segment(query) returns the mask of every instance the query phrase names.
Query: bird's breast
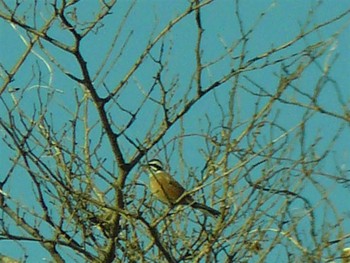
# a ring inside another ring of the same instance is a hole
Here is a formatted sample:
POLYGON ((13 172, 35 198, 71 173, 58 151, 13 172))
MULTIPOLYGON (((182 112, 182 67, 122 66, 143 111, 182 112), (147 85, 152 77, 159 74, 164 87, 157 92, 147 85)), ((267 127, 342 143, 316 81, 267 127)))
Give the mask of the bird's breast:
POLYGON ((174 204, 178 199, 184 193, 184 189, 179 187, 175 184, 172 184, 170 179, 169 181, 169 175, 161 173, 157 173, 150 176, 150 189, 153 195, 154 195, 161 201, 167 204, 174 204))

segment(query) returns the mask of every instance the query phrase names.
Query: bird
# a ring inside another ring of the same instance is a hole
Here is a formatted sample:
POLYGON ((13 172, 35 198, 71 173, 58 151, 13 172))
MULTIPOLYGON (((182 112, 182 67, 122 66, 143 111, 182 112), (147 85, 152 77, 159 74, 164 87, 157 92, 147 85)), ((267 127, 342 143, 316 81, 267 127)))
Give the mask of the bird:
POLYGON ((167 172, 163 169, 163 163, 158 159, 153 159, 148 162, 146 166, 148 170, 149 176, 149 187, 151 192, 157 199, 171 207, 175 205, 189 205, 193 208, 198 209, 205 213, 216 218, 220 216, 220 212, 204 204, 196 202, 193 197, 187 194, 185 188, 178 182, 167 172))

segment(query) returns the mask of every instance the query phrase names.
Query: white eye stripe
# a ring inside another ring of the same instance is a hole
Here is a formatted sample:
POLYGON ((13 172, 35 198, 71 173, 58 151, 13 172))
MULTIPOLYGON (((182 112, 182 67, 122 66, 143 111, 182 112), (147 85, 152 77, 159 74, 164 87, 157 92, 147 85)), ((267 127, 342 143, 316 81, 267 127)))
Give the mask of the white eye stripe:
POLYGON ((154 171, 158 171, 163 170, 163 165, 161 161, 156 159, 153 159, 149 161, 148 164, 149 168, 154 171))

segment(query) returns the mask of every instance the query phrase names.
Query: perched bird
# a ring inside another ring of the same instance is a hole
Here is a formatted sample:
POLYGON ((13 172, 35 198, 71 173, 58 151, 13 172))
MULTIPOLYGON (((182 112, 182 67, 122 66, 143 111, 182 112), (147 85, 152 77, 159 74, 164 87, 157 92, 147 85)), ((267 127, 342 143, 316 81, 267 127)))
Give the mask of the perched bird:
POLYGON ((200 203, 194 201, 192 196, 184 194, 186 190, 182 186, 182 185, 175 180, 172 176, 163 169, 163 165, 161 161, 157 159, 151 159, 146 166, 148 170, 150 176, 149 180, 149 186, 150 190, 154 196, 162 202, 170 206, 179 204, 184 205, 189 205, 194 208, 198 209, 214 217, 218 217, 220 214, 220 212, 212 208, 200 203))

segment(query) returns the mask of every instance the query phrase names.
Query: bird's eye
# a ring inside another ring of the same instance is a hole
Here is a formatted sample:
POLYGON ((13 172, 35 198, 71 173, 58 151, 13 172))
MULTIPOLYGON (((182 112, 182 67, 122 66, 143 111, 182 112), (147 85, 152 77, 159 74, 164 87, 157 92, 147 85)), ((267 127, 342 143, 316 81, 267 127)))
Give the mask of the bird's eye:
POLYGON ((160 165, 154 164, 153 163, 153 167, 157 170, 162 170, 162 167, 160 165))
POLYGON ((151 168, 153 168, 155 170, 162 170, 162 166, 161 166, 157 164, 153 164, 155 163, 151 164, 150 163, 151 168))

